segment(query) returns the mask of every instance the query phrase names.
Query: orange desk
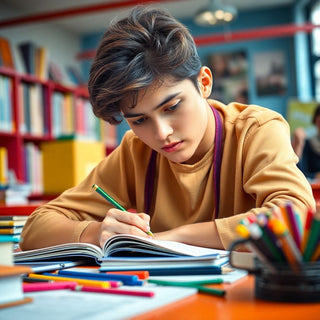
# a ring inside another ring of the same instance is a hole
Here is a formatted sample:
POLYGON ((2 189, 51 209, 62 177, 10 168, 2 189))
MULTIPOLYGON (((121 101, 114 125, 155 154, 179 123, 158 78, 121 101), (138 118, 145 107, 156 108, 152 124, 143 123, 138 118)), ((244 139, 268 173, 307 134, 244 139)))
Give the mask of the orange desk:
POLYGON ((253 276, 248 276, 232 284, 225 284, 221 286, 227 291, 225 298, 211 296, 203 294, 197 294, 189 297, 177 302, 149 312, 131 319, 140 320, 162 319, 169 320, 204 320, 208 319, 213 320, 298 320, 320 320, 320 303, 288 303, 272 302, 259 300, 254 297, 254 280, 253 276))

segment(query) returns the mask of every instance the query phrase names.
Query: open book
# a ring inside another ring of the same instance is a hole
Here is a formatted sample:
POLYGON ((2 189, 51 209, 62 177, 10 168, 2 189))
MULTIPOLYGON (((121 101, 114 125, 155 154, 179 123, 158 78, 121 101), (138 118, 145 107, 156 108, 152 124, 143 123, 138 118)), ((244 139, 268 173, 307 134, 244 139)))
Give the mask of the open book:
POLYGON ((168 259, 180 258, 186 261, 193 257, 197 259, 217 259, 223 256, 227 256, 227 252, 223 250, 219 250, 189 245, 173 241, 168 241, 158 240, 142 237, 124 234, 111 236, 105 243, 103 249, 95 245, 87 243, 68 243, 49 247, 14 253, 14 262, 19 263, 24 263, 38 261, 67 260, 73 260, 78 259, 83 260, 84 258, 93 259, 99 264, 110 258, 123 257, 141 257, 153 259, 156 257, 162 257, 168 259))

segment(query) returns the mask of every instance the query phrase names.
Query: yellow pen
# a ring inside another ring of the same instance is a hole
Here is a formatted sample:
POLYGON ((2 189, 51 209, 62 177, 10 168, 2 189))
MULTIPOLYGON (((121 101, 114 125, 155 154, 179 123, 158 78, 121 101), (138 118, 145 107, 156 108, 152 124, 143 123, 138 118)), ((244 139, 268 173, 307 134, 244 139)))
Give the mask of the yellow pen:
POLYGON ((69 281, 77 282, 79 286, 80 285, 84 285, 97 287, 102 288, 110 288, 111 286, 109 281, 103 281, 93 280, 83 279, 68 277, 61 277, 57 275, 51 275, 33 274, 29 274, 28 276, 33 278, 49 280, 58 281, 66 281, 71 282, 69 281))
MULTIPOLYGON (((116 208, 123 211, 128 211, 124 208, 115 200, 100 187, 97 185, 95 184, 91 187, 104 198, 108 201, 116 208)), ((150 229, 149 231, 146 232, 146 233, 151 236, 154 237, 154 236, 150 229)))

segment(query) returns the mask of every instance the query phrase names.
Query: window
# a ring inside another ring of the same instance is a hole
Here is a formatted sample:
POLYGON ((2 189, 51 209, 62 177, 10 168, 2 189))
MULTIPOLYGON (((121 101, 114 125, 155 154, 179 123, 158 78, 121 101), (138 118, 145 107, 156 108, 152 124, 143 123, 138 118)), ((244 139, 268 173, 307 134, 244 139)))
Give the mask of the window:
MULTIPOLYGON (((315 90, 315 97, 317 101, 320 101, 320 28, 315 28, 312 33, 312 53, 314 57, 314 76, 315 82, 314 80, 315 90)), ((311 22, 316 25, 320 25, 320 1, 317 1, 311 10, 311 22)))

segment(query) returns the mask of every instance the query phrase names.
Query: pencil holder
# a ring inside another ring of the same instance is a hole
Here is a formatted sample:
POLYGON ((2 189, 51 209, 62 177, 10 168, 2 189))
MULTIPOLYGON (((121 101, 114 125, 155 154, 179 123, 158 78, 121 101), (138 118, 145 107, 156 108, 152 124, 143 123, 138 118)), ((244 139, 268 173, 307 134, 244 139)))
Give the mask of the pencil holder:
POLYGON ((255 297, 261 299, 271 301, 300 303, 307 302, 320 302, 320 262, 312 262, 304 263, 294 268, 287 263, 272 263, 272 265, 267 265, 258 258, 254 257, 254 263, 250 266, 238 265, 235 258, 234 251, 241 245, 245 244, 246 239, 241 239, 232 244, 229 250, 230 265, 235 268, 246 270, 255 276, 255 297))

